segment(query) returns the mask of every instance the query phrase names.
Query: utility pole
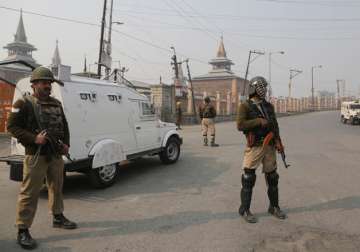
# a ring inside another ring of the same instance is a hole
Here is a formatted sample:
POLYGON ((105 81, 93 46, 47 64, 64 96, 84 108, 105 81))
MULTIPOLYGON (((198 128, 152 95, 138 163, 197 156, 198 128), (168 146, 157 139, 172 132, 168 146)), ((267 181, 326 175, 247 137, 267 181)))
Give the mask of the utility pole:
POLYGON ((107 0, 104 0, 103 13, 101 26, 100 43, 99 53, 98 66, 98 72, 99 80, 101 77, 101 73, 102 59, 102 55, 104 48, 104 38, 105 22, 106 12, 107 0))
POLYGON ((336 79, 337 85, 337 109, 339 109, 341 105, 340 90, 340 85, 342 81, 343 80, 338 79, 337 81, 336 79))
POLYGON ((291 94, 292 80, 293 78, 302 73, 302 71, 300 70, 294 69, 290 69, 289 87, 289 96, 287 97, 291 98, 291 94))
POLYGON ((171 65, 173 65, 173 68, 175 72, 175 79, 178 79, 179 75, 178 77, 179 73, 178 66, 179 63, 177 62, 177 58, 175 50, 175 49, 172 45, 171 50, 172 48, 174 53, 173 56, 171 58, 172 60, 171 65))
MULTIPOLYGON (((113 0, 111 0, 110 8, 110 12, 109 25, 108 36, 106 46, 106 51, 107 55, 111 56, 112 46, 111 42, 112 30, 112 23, 113 5, 113 0)), ((105 73, 106 78, 108 78, 110 74, 111 68, 109 66, 105 66, 105 73)))
POLYGON ((192 80, 190 72, 189 63, 188 65, 189 59, 188 59, 184 62, 186 62, 187 69, 189 82, 190 83, 190 87, 192 98, 191 96, 192 102, 193 112, 195 123, 197 123, 196 107, 195 104, 194 92, 192 80))
POLYGON ((314 77, 314 68, 322 68, 322 65, 317 65, 319 66, 312 66, 311 71, 311 76, 312 84, 311 88, 312 102, 312 110, 315 110, 315 106, 314 93, 314 82, 313 84, 314 80, 313 81, 314 77))
POLYGON ((265 53, 260 51, 252 50, 250 50, 249 53, 247 65, 246 71, 245 75, 244 86, 241 93, 241 99, 243 100, 245 99, 245 95, 247 80, 249 69, 249 67, 250 63, 254 61, 257 57, 255 57, 255 58, 251 60, 251 55, 253 54, 257 54, 257 56, 264 55, 265 53))

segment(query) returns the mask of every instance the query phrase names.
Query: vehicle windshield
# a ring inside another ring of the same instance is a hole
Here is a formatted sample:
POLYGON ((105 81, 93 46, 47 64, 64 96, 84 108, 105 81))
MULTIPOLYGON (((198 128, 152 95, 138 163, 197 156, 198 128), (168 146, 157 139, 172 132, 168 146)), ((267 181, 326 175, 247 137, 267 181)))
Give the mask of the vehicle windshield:
POLYGON ((350 104, 350 109, 360 109, 360 104, 352 104, 351 106, 350 104))

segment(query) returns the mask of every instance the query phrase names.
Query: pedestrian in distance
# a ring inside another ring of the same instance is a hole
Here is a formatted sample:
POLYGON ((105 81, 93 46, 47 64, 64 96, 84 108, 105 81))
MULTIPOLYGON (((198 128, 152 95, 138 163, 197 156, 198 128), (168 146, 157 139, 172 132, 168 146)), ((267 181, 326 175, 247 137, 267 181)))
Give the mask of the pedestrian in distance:
POLYGON ((220 146, 215 142, 215 132, 216 134, 215 125, 216 110, 215 107, 211 104, 211 100, 208 96, 204 98, 204 103, 199 109, 199 114, 200 116, 202 129, 203 143, 204 146, 208 146, 208 138, 207 136, 209 131, 211 137, 210 144, 211 147, 216 147, 220 146))
POLYGON ((177 102, 176 103, 176 123, 177 129, 180 129, 181 131, 182 117, 182 113, 181 102, 179 101, 177 102))
POLYGON ((12 111, 9 118, 7 129, 25 148, 25 158, 23 164, 23 178, 17 203, 16 218, 16 225, 18 229, 17 241, 22 248, 27 249, 34 249, 37 245, 36 241, 31 237, 29 230, 33 222, 37 207, 39 195, 45 179, 47 184, 49 209, 53 217, 53 228, 75 229, 77 224, 69 220, 62 214, 64 210, 62 188, 63 187, 64 165, 62 155, 67 155, 69 150, 70 137, 68 124, 60 101, 50 96, 53 82, 58 82, 60 85, 64 84, 60 81, 55 79, 52 72, 48 68, 42 67, 38 67, 32 73, 30 81, 33 91, 33 95, 24 96, 13 104, 12 111))
POLYGON ((258 76, 250 80, 249 87, 249 99, 239 105, 237 115, 237 129, 245 134, 247 141, 247 145, 244 152, 242 181, 241 198, 241 205, 239 209, 239 214, 249 223, 257 223, 257 218, 251 213, 250 208, 253 188, 256 180, 256 170, 262 163, 262 168, 265 175, 267 186, 267 193, 270 202, 268 212, 279 219, 285 219, 286 215, 279 207, 278 183, 279 177, 277 172, 276 151, 284 153, 284 148, 282 144, 279 132, 279 128, 274 109, 271 103, 267 102, 265 99, 267 91, 267 81, 262 77, 258 76))

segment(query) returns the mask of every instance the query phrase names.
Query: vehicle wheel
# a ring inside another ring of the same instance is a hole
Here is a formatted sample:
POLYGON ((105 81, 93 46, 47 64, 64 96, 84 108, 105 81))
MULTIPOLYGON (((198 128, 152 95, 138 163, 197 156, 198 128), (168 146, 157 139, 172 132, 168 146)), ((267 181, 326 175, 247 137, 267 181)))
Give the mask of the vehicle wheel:
POLYGON ((341 116, 341 119, 340 119, 343 124, 345 123, 345 119, 344 116, 341 116))
POLYGON ((160 152, 159 156, 161 161, 165 164, 170 164, 174 163, 178 160, 180 153, 180 144, 179 140, 174 137, 170 137, 167 142, 165 148, 160 152))
POLYGON ((351 125, 354 125, 354 118, 352 117, 350 117, 349 121, 351 125))
POLYGON ((115 164, 106 165, 98 168, 92 169, 91 170, 88 175, 91 183, 95 188, 105 188, 110 186, 114 184, 118 175, 119 171, 118 166, 115 162, 115 164))

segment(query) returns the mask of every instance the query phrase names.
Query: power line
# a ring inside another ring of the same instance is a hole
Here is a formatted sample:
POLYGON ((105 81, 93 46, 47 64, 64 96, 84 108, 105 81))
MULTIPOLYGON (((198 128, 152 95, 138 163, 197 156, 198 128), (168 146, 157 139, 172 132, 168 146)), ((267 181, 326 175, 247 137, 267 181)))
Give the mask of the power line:
POLYGON ((350 7, 359 6, 360 3, 357 1, 348 1, 344 0, 338 1, 313 1, 315 0, 307 1, 301 1, 291 0, 293 1, 285 0, 256 0, 259 2, 269 2, 273 3, 292 4, 312 5, 328 6, 333 7, 350 7))
MULTIPOLYGON (((201 15, 191 14, 187 13, 186 17, 190 19, 193 18, 200 18, 223 19, 235 20, 268 21, 280 22, 284 21, 289 22, 360 22, 360 18, 355 18, 357 17, 351 18, 305 18, 283 17, 279 17, 247 16, 243 16, 224 14, 215 14, 201 15)), ((161 15, 162 16, 178 16, 183 17, 186 13, 169 14, 166 12, 157 12, 135 11, 118 11, 124 13, 130 13, 142 15, 157 16, 161 15)))
MULTIPOLYGON (((96 23, 92 23, 84 21, 83 21, 67 18, 55 16, 52 16, 44 14, 36 13, 37 12, 26 11, 22 10, 23 13, 39 16, 53 19, 58 20, 64 21, 81 24, 87 25, 100 27, 101 25, 96 23)), ((2 6, 0 6, 0 9, 4 9, 12 11, 20 12, 20 10, 18 9, 2 6)))

